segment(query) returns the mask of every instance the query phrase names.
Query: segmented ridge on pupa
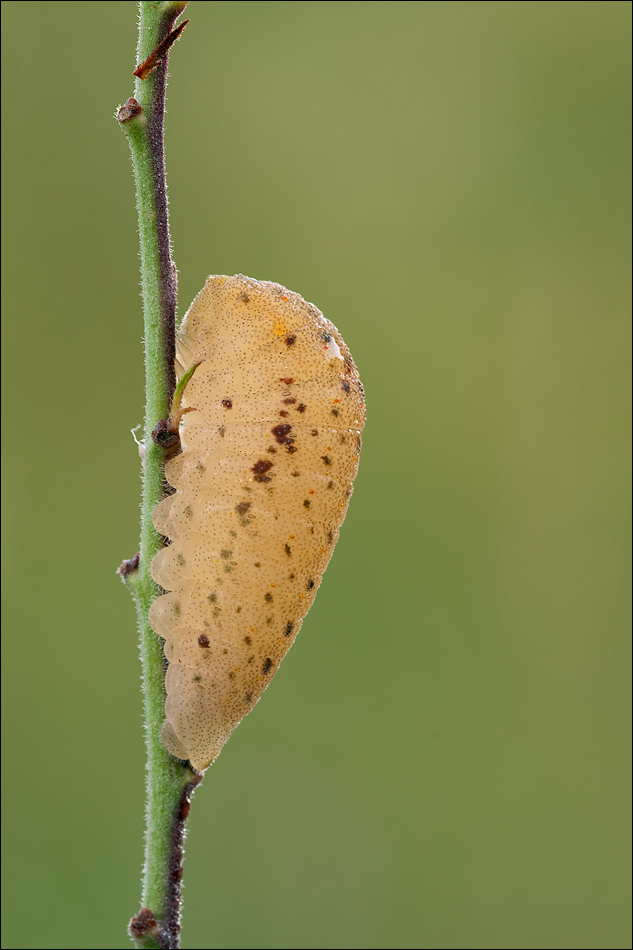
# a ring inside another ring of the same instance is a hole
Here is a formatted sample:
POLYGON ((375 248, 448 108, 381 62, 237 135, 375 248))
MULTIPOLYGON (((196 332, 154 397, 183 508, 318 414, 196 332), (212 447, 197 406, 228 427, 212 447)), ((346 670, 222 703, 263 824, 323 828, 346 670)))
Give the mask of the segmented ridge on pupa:
POLYGON ((209 278, 183 321, 176 350, 179 377, 196 361, 203 360, 185 389, 183 406, 196 408, 181 423, 182 453, 165 464, 165 476, 175 493, 162 501, 153 512, 154 526, 172 542, 152 560, 152 577, 168 592, 156 600, 149 613, 150 625, 165 641, 167 702, 163 740, 168 750, 202 771, 214 760, 230 733, 260 697, 290 647, 315 596, 344 518, 357 469, 364 415, 364 395, 353 360, 337 329, 312 305, 280 285, 239 276, 209 278))

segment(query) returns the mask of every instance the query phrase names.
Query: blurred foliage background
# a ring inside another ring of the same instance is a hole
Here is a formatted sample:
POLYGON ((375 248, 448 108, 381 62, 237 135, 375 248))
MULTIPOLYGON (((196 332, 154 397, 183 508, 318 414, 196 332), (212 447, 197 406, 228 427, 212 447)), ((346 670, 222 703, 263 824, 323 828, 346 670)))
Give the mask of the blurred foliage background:
MULTIPOLYGON (((629 4, 624 2, 283 2, 191 2, 187 32, 172 53, 166 133, 173 241, 180 274, 181 315, 210 272, 277 280, 316 303, 344 333, 367 387, 368 419, 357 487, 333 562, 297 644, 256 711, 240 727, 194 797, 186 855, 184 948, 618 948, 630 946, 627 922, 628 296, 629 4)), ((133 183, 127 145, 112 115, 132 91, 136 32, 135 2, 17 2, 4 4, 4 406, 5 947, 116 948, 129 946, 126 921, 138 909, 143 817, 144 753, 134 610, 114 568, 138 549, 139 458, 129 430, 142 421, 142 332, 133 183)))

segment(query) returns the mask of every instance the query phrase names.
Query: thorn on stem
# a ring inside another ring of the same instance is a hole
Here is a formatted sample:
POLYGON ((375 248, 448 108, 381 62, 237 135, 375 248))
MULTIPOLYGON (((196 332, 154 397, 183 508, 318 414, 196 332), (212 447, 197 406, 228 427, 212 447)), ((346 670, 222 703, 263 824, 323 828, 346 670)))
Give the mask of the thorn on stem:
POLYGON ((170 32, 149 55, 146 59, 132 74, 143 81, 160 66, 165 60, 169 50, 174 43, 179 37, 189 21, 190 20, 186 20, 170 32))

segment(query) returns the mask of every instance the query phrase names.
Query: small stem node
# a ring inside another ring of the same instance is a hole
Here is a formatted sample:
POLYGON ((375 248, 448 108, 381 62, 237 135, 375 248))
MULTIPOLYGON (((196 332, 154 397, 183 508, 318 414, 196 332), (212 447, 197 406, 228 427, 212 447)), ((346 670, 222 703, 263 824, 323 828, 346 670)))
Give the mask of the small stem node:
POLYGON ((147 121, 143 113, 143 109, 134 97, 130 97, 123 106, 120 106, 117 111, 116 118, 121 124, 134 122, 138 125, 144 128, 147 126, 147 121))
POLYGON ((140 551, 133 558, 124 560, 117 569, 117 572, 125 584, 129 587, 134 585, 138 572, 140 557, 140 551))

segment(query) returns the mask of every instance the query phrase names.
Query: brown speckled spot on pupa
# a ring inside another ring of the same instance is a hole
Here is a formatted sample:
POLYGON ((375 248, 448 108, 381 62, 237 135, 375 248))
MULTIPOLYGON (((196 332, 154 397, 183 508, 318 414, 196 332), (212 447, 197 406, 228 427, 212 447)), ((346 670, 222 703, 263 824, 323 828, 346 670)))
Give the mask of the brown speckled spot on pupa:
POLYGON ((228 399, 223 399, 221 403, 222 406, 226 409, 231 409, 233 404, 232 405, 232 400, 228 399))
POLYGON ((271 482, 271 477, 265 473, 268 473, 274 464, 268 460, 263 460, 259 459, 251 469, 255 475, 255 481, 262 483, 271 482))
POLYGON ((296 341, 296 336, 292 335, 285 337, 285 342, 288 347, 289 347, 293 346, 296 341))
MULTIPOLYGON (((284 423, 278 425, 271 429, 272 434, 274 435, 278 444, 285 445, 288 452, 292 454, 297 451, 297 450, 293 443, 294 443, 295 439, 289 436, 292 426, 291 424, 284 423)), ((288 415, 282 411, 279 415, 288 415)))
POLYGON ((292 424, 279 424, 270 430, 279 444, 286 444, 288 441, 288 436, 292 428, 292 424))

